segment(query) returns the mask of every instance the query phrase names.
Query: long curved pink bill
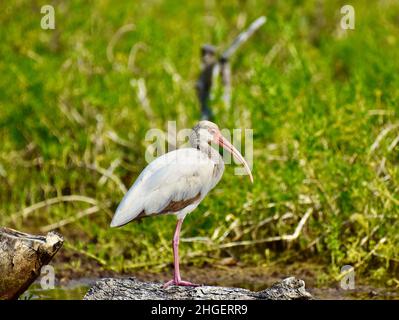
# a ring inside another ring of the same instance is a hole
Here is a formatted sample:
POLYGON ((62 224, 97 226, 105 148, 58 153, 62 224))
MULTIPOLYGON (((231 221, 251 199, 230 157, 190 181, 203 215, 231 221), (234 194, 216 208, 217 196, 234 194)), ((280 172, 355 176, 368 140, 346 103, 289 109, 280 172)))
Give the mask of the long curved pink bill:
POLYGON ((248 174, 252 183, 253 183, 253 177, 251 171, 247 162, 246 161, 237 149, 226 139, 220 134, 217 137, 217 143, 232 154, 238 161, 244 165, 244 167, 248 174))

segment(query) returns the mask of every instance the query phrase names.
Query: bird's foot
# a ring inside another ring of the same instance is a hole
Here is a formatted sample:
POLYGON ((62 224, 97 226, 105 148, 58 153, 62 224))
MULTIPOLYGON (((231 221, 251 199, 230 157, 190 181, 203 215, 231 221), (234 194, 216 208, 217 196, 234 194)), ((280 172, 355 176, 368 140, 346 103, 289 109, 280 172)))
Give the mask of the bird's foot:
POLYGON ((186 281, 179 280, 177 281, 173 279, 167 282, 163 285, 163 288, 166 288, 172 285, 177 286, 191 286, 195 287, 200 286, 200 284, 196 284, 186 281))

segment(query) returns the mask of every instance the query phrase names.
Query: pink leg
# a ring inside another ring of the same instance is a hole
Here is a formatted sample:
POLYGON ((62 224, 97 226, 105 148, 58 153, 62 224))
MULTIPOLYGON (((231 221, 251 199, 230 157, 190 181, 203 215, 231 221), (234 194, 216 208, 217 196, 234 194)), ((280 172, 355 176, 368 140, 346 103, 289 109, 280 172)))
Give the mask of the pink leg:
POLYGON ((179 241, 180 232, 183 221, 183 219, 178 219, 173 239, 172 244, 173 248, 174 262, 174 278, 166 283, 165 283, 163 287, 165 288, 171 285, 182 286, 198 286, 198 284, 194 284, 186 281, 182 281, 181 278, 179 264, 179 255, 178 251, 179 241))

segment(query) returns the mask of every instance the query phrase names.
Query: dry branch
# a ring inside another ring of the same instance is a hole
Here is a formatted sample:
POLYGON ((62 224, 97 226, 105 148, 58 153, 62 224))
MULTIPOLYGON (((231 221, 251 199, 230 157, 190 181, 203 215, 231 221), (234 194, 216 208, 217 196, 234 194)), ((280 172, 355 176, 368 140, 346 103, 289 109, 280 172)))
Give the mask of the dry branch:
POLYGON ((257 30, 266 22, 266 17, 262 16, 261 16, 252 23, 248 28, 248 29, 238 35, 229 48, 222 54, 221 59, 224 60, 228 60, 242 44, 248 40, 254 33, 257 30))
POLYGON ((40 236, 32 235, 7 228, 0 228, 0 299, 15 299, 19 297, 40 274, 41 267, 49 263, 52 258, 57 252, 63 244, 63 238, 56 233, 51 232, 44 236, 40 236))
POLYGON ((211 109, 209 103, 213 81, 216 76, 220 75, 223 86, 223 100, 228 109, 231 103, 231 70, 229 61, 231 56, 235 53, 237 49, 253 35, 255 31, 259 29, 266 21, 266 17, 261 16, 252 23, 248 28, 248 29, 238 35, 228 49, 223 52, 219 59, 216 54, 216 48, 212 45, 204 45, 201 49, 201 72, 196 84, 197 95, 201 106, 201 118, 209 120, 213 118, 213 114, 211 109))

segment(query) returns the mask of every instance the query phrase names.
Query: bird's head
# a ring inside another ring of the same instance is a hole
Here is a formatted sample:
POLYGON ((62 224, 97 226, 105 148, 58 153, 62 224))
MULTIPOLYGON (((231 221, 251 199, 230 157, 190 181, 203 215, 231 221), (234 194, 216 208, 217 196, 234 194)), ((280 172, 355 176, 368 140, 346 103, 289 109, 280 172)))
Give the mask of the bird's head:
POLYGON ((220 145, 224 149, 232 154, 235 159, 244 165, 244 167, 248 174, 250 178, 251 182, 253 182, 253 177, 250 169, 246 161, 240 153, 227 139, 223 137, 218 127, 215 123, 205 120, 198 123, 193 129, 192 137, 191 135, 190 140, 192 145, 196 145, 200 148, 203 144, 209 145, 213 143, 220 145))
POLYGON ((216 134, 221 132, 220 131, 218 127, 215 123, 205 120, 203 120, 198 123, 193 129, 193 135, 195 139, 199 142, 210 144, 215 141, 215 136, 216 134))

